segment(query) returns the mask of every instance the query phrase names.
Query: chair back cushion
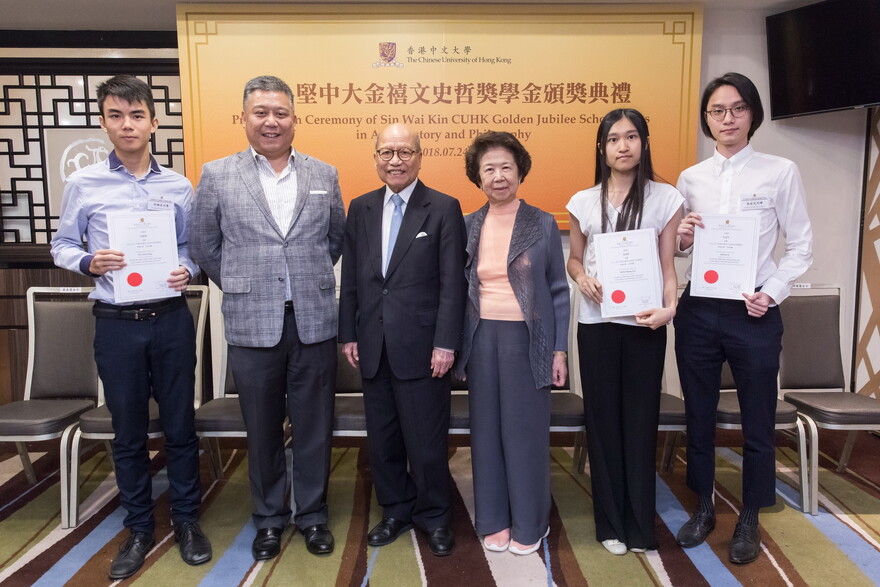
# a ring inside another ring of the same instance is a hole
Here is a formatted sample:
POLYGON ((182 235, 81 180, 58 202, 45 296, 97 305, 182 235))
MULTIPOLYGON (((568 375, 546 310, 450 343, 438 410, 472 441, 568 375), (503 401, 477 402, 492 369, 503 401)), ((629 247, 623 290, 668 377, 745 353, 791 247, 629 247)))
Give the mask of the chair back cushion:
POLYGON ((93 347, 95 328, 95 320, 91 312, 93 303, 87 299, 85 293, 75 296, 34 293, 33 322, 30 326, 33 339, 33 355, 30 391, 29 398, 34 399, 57 398, 97 398, 98 376, 93 347))
POLYGON ((784 327, 780 360, 780 388, 785 389, 842 389, 844 385, 844 376, 841 357, 839 324, 840 298, 836 295, 811 295, 807 296, 790 296, 780 306, 784 327))

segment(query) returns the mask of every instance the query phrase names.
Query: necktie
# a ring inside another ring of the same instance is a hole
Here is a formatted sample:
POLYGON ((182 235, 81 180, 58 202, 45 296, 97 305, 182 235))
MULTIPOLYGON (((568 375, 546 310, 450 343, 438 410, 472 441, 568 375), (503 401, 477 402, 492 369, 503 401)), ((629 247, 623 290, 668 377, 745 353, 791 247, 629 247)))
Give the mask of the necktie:
POLYGON ((393 194, 391 200, 394 205, 389 231, 387 252, 382 274, 387 273, 387 269, 402 221, 403 215, 402 207, 404 203, 403 199, 397 194, 393 194))

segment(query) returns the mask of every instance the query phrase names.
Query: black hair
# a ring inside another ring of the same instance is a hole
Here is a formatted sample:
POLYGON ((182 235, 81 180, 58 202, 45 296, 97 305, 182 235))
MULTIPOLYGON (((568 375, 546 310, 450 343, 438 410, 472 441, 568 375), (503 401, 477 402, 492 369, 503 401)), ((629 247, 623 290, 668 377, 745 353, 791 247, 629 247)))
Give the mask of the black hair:
POLYGON ((700 119, 701 129, 706 137, 715 138, 712 134, 707 118, 709 116, 707 112, 709 100, 714 92, 719 88, 726 85, 735 88, 740 95, 743 101, 750 109, 752 116, 752 120, 748 135, 749 141, 764 119, 764 112, 760 96, 755 85, 748 77, 736 72, 729 72, 710 81, 703 92, 700 107, 700 119))
POLYGON ((108 79, 102 83, 98 85, 97 90, 98 108, 103 117, 105 114, 103 108, 105 100, 109 96, 113 96, 129 103, 141 102, 146 106, 150 114, 151 120, 156 118, 154 102, 151 90, 147 84, 141 80, 131 75, 118 75, 108 79))
POLYGON ((291 89, 287 83, 277 77, 264 75, 253 78, 246 83, 243 94, 243 110, 246 110, 246 104, 249 96, 255 91, 274 92, 281 92, 287 95, 293 109, 294 101, 294 97, 291 89))
POLYGON ((640 160, 636 170, 636 175, 628 193, 624 199, 614 231, 639 229, 640 228, 645 196, 645 190, 649 180, 655 179, 649 146, 649 132, 647 122, 642 114, 637 110, 629 108, 620 108, 612 111, 605 115, 597 130, 597 142, 595 172, 595 183, 601 185, 600 200, 602 214, 601 231, 606 233, 608 221, 607 213, 608 205, 608 183, 612 171, 607 162, 605 146, 611 127, 622 119, 626 119, 633 124, 641 140, 640 160))

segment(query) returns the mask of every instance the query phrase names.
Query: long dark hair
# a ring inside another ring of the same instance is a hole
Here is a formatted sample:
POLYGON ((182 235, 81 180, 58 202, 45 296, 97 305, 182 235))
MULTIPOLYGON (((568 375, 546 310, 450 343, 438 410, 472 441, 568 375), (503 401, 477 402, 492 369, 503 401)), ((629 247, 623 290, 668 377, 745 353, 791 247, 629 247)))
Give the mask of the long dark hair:
POLYGON ((646 188, 648 181, 654 179, 654 174, 649 147, 649 133, 647 123, 644 117, 639 111, 630 108, 614 109, 604 116, 598 128, 595 173, 595 183, 601 186, 600 199, 602 219, 601 224, 601 231, 606 233, 608 222, 608 182, 612 171, 607 162, 605 147, 610 130, 613 125, 624 118, 632 122, 641 140, 640 162, 637 167, 636 176, 630 189, 623 202, 614 231, 631 230, 640 228, 646 188))

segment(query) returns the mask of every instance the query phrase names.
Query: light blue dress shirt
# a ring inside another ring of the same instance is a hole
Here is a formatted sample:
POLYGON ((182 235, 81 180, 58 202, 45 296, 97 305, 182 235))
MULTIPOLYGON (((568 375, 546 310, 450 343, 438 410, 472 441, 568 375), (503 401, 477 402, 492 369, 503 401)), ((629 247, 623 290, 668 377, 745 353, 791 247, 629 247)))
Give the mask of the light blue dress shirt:
MULTIPOLYGON (((109 212, 147 211, 171 203, 175 217, 179 264, 186 268, 193 278, 198 272, 198 268, 188 255, 186 228, 193 201, 193 189, 188 179, 170 169, 161 167, 151 155, 150 170, 141 178, 135 178, 125 167, 113 150, 107 160, 89 166, 71 175, 63 193, 59 225, 51 243, 51 253, 57 266, 95 278, 95 289, 90 295, 91 299, 114 304, 113 270, 99 277, 89 273, 88 267, 96 251, 110 248, 107 218, 109 212)), ((136 303, 147 303, 154 300, 142 300, 136 303)))

